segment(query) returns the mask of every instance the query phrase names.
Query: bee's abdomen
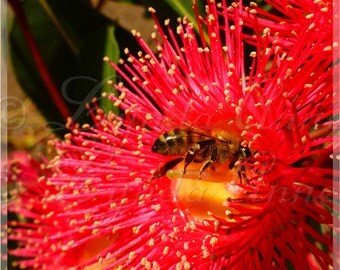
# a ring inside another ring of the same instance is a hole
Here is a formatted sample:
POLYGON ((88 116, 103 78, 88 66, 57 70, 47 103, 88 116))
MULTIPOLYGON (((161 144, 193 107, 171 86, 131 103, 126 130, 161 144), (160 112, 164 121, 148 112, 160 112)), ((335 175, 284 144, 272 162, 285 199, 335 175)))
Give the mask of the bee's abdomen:
POLYGON ((193 134, 187 131, 188 130, 179 129, 176 129, 169 131, 159 136, 157 140, 153 143, 152 151, 163 155, 169 156, 184 155, 187 151, 188 147, 192 144, 194 137, 193 139, 193 134))

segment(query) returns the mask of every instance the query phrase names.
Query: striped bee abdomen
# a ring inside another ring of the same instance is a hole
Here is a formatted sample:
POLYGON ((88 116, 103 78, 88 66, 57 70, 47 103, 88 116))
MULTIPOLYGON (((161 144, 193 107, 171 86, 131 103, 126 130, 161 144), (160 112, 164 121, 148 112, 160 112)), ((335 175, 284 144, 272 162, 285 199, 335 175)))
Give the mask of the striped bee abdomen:
POLYGON ((170 156, 184 155, 186 152, 188 148, 192 143, 192 139, 191 137, 186 130, 182 129, 174 129, 160 135, 154 143, 152 147, 152 151, 163 155, 170 156))

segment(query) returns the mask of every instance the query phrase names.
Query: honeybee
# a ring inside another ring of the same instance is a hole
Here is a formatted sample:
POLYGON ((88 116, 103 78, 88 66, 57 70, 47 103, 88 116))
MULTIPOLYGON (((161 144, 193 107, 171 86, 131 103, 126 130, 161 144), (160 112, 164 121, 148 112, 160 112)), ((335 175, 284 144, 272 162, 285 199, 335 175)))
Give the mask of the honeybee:
MULTIPOLYGON (((182 129, 178 128, 161 134, 154 143, 152 147, 153 152, 166 156, 176 156, 178 157, 167 162, 153 173, 153 178, 158 178, 163 176, 171 169, 184 160, 184 165, 183 174, 185 174, 187 166, 193 162, 201 162, 202 164, 199 171, 199 178, 203 172, 215 163, 220 163, 229 162, 229 168, 232 169, 237 161, 250 157, 252 155, 249 148, 241 146, 236 138, 227 134, 223 135, 219 134, 218 132, 207 135, 202 132, 201 131, 189 128, 182 129)), ((239 168, 238 173, 240 179, 245 178, 245 168, 242 164, 239 168)))

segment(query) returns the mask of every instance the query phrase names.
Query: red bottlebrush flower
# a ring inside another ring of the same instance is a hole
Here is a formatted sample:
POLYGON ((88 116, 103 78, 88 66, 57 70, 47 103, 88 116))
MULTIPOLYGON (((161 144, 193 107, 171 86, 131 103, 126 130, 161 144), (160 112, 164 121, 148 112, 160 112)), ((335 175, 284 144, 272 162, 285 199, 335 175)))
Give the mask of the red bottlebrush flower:
MULTIPOLYGON (((27 222, 12 224, 11 238, 19 241, 20 247, 11 253, 26 258, 18 263, 23 267, 45 269, 240 269, 328 269, 333 265, 332 252, 333 207, 331 154, 333 145, 332 126, 333 75, 332 54, 331 24, 327 24, 323 33, 311 27, 301 40, 297 35, 288 50, 284 40, 290 39, 290 33, 280 32, 275 38, 256 23, 247 26, 256 36, 255 48, 249 58, 244 52, 244 47, 250 36, 242 31, 244 10, 240 4, 229 6, 208 1, 206 18, 199 21, 201 32, 206 28, 210 42, 196 37, 191 23, 183 19, 174 33, 169 26, 165 32, 156 20, 158 34, 152 35, 159 51, 156 56, 139 35, 134 33, 143 50, 137 57, 129 54, 127 63, 111 64, 127 82, 115 85, 121 95, 108 97, 125 112, 124 117, 104 113, 99 109, 93 112, 94 126, 85 125, 81 127, 70 125, 71 133, 66 136, 64 141, 53 143, 59 154, 40 173, 41 177, 20 180, 26 189, 9 208, 27 218, 27 222), (245 64, 252 58, 249 68, 245 64)), ((315 17, 324 16, 320 9, 314 8, 315 17)))
MULTIPOLYGON (((325 29, 332 29, 333 25, 333 1, 312 1, 308 0, 298 1, 273 1, 269 0, 265 2, 269 4, 268 10, 258 7, 256 3, 252 2, 251 4, 252 8, 245 8, 245 10, 242 17, 245 25, 250 26, 255 23, 257 28, 263 31, 272 33, 271 38, 277 42, 280 41, 282 47, 290 47, 295 45, 297 39, 304 39, 304 36, 311 34, 316 35, 322 34, 326 39, 325 33, 325 29), (253 20, 252 18, 255 13, 256 15, 253 20)), ((327 31, 329 45, 332 45, 332 37, 333 31, 327 31)), ((249 37, 255 41, 254 37, 249 37)), ((336 10, 339 7, 335 7, 336 10)))

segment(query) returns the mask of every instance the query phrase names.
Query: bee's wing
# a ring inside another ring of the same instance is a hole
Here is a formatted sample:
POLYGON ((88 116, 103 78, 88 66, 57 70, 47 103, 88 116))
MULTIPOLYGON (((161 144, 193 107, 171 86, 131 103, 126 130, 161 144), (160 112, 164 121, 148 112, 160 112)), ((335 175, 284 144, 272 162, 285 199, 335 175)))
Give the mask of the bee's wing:
POLYGON ((196 134, 200 136, 201 136, 201 140, 207 140, 212 139, 216 141, 219 141, 225 143, 232 144, 231 140, 227 139, 229 138, 217 137, 213 135, 211 130, 204 130, 204 131, 198 128, 191 126, 187 129, 193 134, 196 134))

